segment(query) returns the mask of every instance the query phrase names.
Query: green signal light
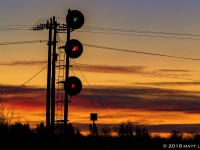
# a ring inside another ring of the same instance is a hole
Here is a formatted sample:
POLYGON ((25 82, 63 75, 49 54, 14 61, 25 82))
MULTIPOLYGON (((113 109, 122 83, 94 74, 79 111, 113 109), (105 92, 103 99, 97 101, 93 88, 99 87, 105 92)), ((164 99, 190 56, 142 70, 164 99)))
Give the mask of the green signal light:
POLYGON ((71 10, 73 11, 69 10, 68 9, 68 13, 66 17, 66 22, 68 26, 72 29, 78 29, 82 27, 84 23, 84 17, 82 13, 80 11, 76 10, 71 10))
POLYGON ((78 18, 76 17, 73 19, 73 22, 76 22, 74 23, 78 22, 78 18))

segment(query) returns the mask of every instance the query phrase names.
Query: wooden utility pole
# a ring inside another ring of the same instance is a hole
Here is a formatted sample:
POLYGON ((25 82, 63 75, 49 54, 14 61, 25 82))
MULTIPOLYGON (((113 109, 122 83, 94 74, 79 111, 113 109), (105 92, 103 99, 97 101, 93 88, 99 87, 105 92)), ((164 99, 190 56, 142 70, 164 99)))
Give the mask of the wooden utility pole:
POLYGON ((47 129, 50 129, 51 127, 51 130, 54 134, 55 130, 55 99, 56 95, 55 88, 56 68, 57 54, 56 52, 57 36, 58 31, 66 31, 66 24, 62 24, 62 25, 56 22, 55 16, 54 16, 44 24, 41 23, 33 27, 33 31, 48 29, 49 31, 48 44, 47 42, 48 48, 48 59, 47 76, 47 80, 46 99, 46 125, 47 129))
POLYGON ((50 18, 50 24, 48 20, 47 22, 47 24, 49 31, 49 38, 47 46, 48 44, 48 61, 47 76, 47 82, 46 97, 46 126, 48 130, 50 127, 50 102, 51 96, 50 98, 51 93, 50 89, 51 91, 51 62, 52 46, 52 18, 50 18))
POLYGON ((51 128, 54 133, 55 129, 55 80, 56 68, 55 70, 56 66, 57 56, 56 50, 57 36, 57 21, 55 21, 55 17, 53 17, 53 28, 54 32, 53 39, 53 52, 52 57, 53 55, 52 64, 52 81, 51 86, 52 84, 51 91, 51 128))

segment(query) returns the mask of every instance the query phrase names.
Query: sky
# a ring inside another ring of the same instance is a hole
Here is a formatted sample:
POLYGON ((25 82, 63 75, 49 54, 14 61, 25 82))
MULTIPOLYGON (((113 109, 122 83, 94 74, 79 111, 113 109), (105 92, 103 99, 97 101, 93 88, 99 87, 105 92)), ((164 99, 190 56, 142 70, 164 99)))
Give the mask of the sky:
MULTIPOLYGON (((100 125, 111 126, 124 122, 130 121, 136 124, 146 125, 154 132, 169 132, 175 129, 184 132, 199 132, 200 122, 200 71, 199 67, 200 59, 200 46, 199 42, 200 38, 200 9, 199 11, 200 1, 196 0, 170 0, 166 1, 154 0, 116 0, 114 1, 80 0, 1 0, 0 7, 0 93, 7 103, 6 107, 13 121, 34 122, 45 121, 46 106, 46 92, 47 60, 48 48, 46 40, 48 40, 48 30, 36 31, 30 30, 35 26, 46 21, 55 16, 57 21, 62 24, 66 23, 65 20, 68 9, 81 11, 84 14, 85 20, 83 27, 72 32, 70 38, 79 40, 84 46, 83 54, 78 58, 71 60, 70 76, 76 76, 82 81, 83 89, 78 95, 74 96, 69 104, 69 122, 84 130, 88 130, 88 124, 92 123, 90 119, 90 113, 98 113, 98 119, 96 123, 100 125), (37 41, 45 41, 46 42, 24 43, 27 41, 37 41), (12 42, 18 42, 17 44, 12 44, 12 42), (18 41, 23 41, 21 45, 18 41)), ((57 34, 59 40, 56 47, 64 46, 66 39, 66 32, 57 34)), ((56 70, 57 76, 59 70, 56 70)))

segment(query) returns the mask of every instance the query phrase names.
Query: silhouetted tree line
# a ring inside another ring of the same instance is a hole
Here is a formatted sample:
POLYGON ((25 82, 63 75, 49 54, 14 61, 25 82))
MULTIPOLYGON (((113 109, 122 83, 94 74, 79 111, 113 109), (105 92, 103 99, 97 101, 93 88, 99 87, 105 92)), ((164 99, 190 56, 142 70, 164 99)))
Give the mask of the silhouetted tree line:
POLYGON ((24 124, 17 122, 14 124, 0 123, 0 149, 4 148, 9 150, 13 149, 28 150, 38 150, 42 149, 47 150, 64 150, 62 149, 71 150, 133 150, 138 150, 142 149, 146 150, 151 149, 151 150, 174 149, 172 150, 181 149, 188 149, 187 145, 195 144, 200 147, 200 135, 196 133, 190 133, 189 132, 187 136, 183 136, 183 134, 177 131, 172 131, 170 136, 166 138, 159 135, 155 136, 151 135, 149 131, 144 127, 136 125, 130 122, 122 123, 111 129, 107 127, 99 129, 96 124, 93 125, 91 124, 88 126, 90 133, 86 135, 81 134, 80 130, 72 126, 72 124, 68 124, 67 133, 66 138, 63 133, 63 124, 56 124, 56 130, 55 135, 49 130, 45 127, 44 123, 37 124, 35 129, 31 129, 28 123, 24 124), (163 148, 163 144, 167 144, 168 147, 163 148), (67 142, 67 146, 68 147, 64 146, 64 142, 67 142), (112 134, 114 131, 115 135, 112 134))

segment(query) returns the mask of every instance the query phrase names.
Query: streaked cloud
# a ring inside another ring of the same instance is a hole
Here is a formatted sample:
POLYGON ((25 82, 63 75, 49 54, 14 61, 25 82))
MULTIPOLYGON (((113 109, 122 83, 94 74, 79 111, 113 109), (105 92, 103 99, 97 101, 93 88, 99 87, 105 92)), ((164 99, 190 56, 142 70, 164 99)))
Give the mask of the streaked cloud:
MULTIPOLYGON (((89 112, 95 108, 97 109, 101 120, 107 120, 104 125, 111 127, 115 125, 109 124, 114 121, 107 121, 113 118, 128 118, 133 120, 137 124, 142 124, 148 127, 151 132, 169 132, 173 130, 177 130, 183 132, 195 131, 195 132, 199 131, 199 124, 191 124, 185 125, 184 123, 175 125, 169 124, 164 124, 165 116, 167 120, 168 119, 173 116, 177 113, 182 114, 181 116, 187 115, 186 119, 191 115, 195 116, 200 113, 200 96, 199 92, 193 91, 170 90, 168 89, 156 88, 140 86, 127 87, 123 86, 92 86, 88 87, 84 87, 79 95, 72 97, 72 102, 69 106, 71 111, 70 112, 70 120, 75 121, 75 125, 82 130, 88 129, 88 125, 84 124, 84 122, 89 122, 89 112), (151 119, 147 119, 148 116, 151 116, 151 119), (104 113, 102 114, 102 110, 104 113)), ((0 87, 2 90, 0 93, 1 96, 6 98, 8 103, 14 110, 14 112, 19 109, 21 113, 18 118, 16 115, 12 118, 17 118, 23 120, 34 121, 30 119, 33 118, 38 121, 42 118, 44 118, 40 121, 44 121, 46 109, 46 89, 41 87, 30 87, 26 86, 18 87, 20 86, 1 85, 0 87)), ((115 124, 120 122, 118 120, 115 124)))
MULTIPOLYGON (((118 108, 125 109, 131 109, 141 111, 171 111, 189 113, 195 114, 196 113, 200 113, 200 96, 199 92, 195 91, 188 91, 174 90, 158 88, 144 87, 145 86, 137 87, 128 87, 118 86, 120 87, 115 86, 111 87, 103 86, 97 86, 93 87, 84 87, 80 94, 72 98, 75 99, 71 106, 76 107, 92 107, 88 105, 90 99, 96 105, 105 105, 106 108, 113 109, 113 108, 120 109, 118 108)), ((17 105, 23 106, 27 108, 32 106, 32 108, 37 107, 45 106, 46 98, 46 92, 45 88, 29 87, 2 86, 0 88, 3 90, 9 103, 15 106, 19 106, 17 105)), ((3 92, 1 95, 3 96, 3 92)))
POLYGON ((111 65, 113 66, 105 65, 97 65, 81 64, 77 64, 77 68, 76 67, 76 65, 74 65, 74 68, 77 69, 79 69, 79 68, 84 71, 92 72, 105 73, 125 73, 123 74, 132 73, 138 73, 144 70, 147 67, 141 66, 115 66, 111 65))
MULTIPOLYGON (((130 109, 148 111, 174 111, 188 113, 200 113, 200 97, 199 92, 191 92, 176 90, 171 90, 158 88, 142 87, 131 87, 133 88, 127 87, 104 87, 100 88, 95 88, 96 94, 90 94, 91 99, 96 99, 96 101, 99 101, 96 97, 100 98, 102 103, 108 108, 113 108, 130 109)), ((82 99, 86 99, 88 97, 82 96, 82 99)), ((87 93, 88 88, 87 90, 83 93, 87 93)))
POLYGON ((146 66, 122 66, 100 65, 84 64, 75 64, 74 67, 75 69, 79 68, 84 71, 94 72, 103 73, 125 73, 123 74, 130 73, 143 73, 145 74, 158 72, 156 73, 188 73, 195 72, 191 70, 177 69, 161 69, 157 70, 147 71, 147 69, 150 69, 146 66))
POLYGON ((20 86, 0 85, 0 89, 1 87, 0 96, 3 98, 14 108, 30 109, 36 109, 45 106, 45 97, 46 93, 45 88, 34 87, 20 86))
POLYGON ((100 65, 82 64, 75 64, 73 68, 78 70, 90 72, 99 73, 107 73, 112 74, 110 73, 117 74, 140 74, 144 76, 148 76, 166 78, 178 79, 182 80, 191 81, 200 82, 200 80, 192 78, 192 74, 195 72, 193 70, 179 69, 164 69, 166 68, 160 69, 151 69, 150 67, 146 66, 122 66, 100 65))
POLYGON ((193 72, 195 71, 181 69, 160 69, 155 71, 164 72, 185 72, 183 73, 188 72, 193 72))
POLYGON ((199 86, 200 84, 200 82, 152 82, 150 83, 136 83, 136 84, 145 86, 146 84, 146 86, 151 85, 161 86, 166 85, 178 85, 182 86, 195 85, 199 86))
POLYGON ((45 60, 39 60, 37 61, 19 61, 5 62, 0 62, 0 65, 3 66, 25 66, 36 65, 47 64, 47 61, 45 60))

